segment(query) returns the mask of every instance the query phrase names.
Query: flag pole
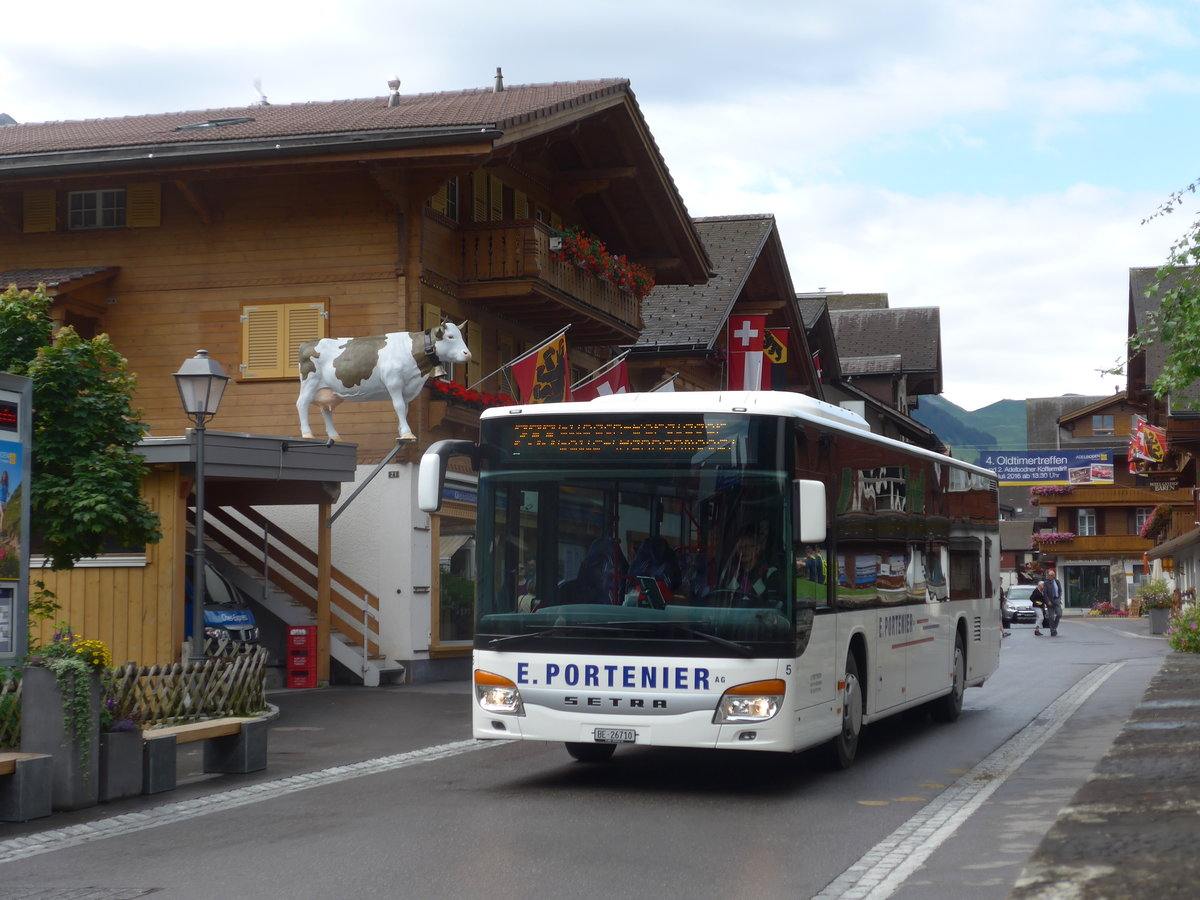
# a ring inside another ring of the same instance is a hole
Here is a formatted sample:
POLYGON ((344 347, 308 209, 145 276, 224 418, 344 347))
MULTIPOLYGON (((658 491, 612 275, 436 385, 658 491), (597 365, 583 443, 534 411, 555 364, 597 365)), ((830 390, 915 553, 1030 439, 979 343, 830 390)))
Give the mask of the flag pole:
POLYGON ((677 372, 670 375, 670 376, 651 388, 649 392, 655 392, 673 383, 680 373, 677 372))
POLYGON ((585 376, 576 383, 570 386, 570 390, 573 392, 579 388, 601 377, 609 372, 623 361, 629 355, 630 351, 626 350, 617 357, 610 360, 595 371, 585 376))
POLYGON ((571 326, 569 323, 557 332, 542 341, 534 347, 518 357, 503 364, 498 368, 480 379, 467 389, 473 390, 488 379, 520 362, 538 351, 551 342, 557 339, 567 332, 571 326))

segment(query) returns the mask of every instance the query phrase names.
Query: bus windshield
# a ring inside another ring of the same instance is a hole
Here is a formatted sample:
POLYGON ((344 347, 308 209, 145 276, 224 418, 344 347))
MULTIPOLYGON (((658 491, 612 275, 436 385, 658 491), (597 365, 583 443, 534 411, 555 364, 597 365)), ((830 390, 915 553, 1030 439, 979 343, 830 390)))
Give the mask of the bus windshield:
POLYGON ((549 653, 574 648, 645 655, 788 656, 794 654, 794 617, 792 605, 788 477, 781 423, 771 417, 699 414, 646 422, 616 416, 599 421, 549 417, 485 423, 485 444, 498 450, 481 467, 479 487, 480 572, 475 647, 549 653))

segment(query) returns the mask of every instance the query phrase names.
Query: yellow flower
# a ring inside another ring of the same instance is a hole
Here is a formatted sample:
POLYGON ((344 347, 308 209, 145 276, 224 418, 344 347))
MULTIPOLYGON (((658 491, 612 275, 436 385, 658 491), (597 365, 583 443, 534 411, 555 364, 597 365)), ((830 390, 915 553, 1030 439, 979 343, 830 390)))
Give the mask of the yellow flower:
POLYGON ((74 652, 86 662, 96 668, 105 668, 112 666, 112 657, 110 652, 102 641, 95 639, 77 639, 72 646, 74 652))

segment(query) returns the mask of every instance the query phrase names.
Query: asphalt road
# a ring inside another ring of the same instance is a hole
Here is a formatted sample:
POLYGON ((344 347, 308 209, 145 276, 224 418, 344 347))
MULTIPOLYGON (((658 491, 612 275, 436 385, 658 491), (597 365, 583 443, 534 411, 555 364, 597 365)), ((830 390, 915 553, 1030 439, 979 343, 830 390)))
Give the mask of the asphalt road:
POLYGON ((608 765, 576 764, 559 745, 480 743, 469 740, 468 688, 464 683, 370 689, 343 687, 272 695, 281 712, 271 731, 268 771, 248 776, 203 776, 196 753, 185 757, 179 790, 0 829, 0 898, 273 898, 676 897, 839 898, 891 896, 908 900, 988 900, 1006 898, 1055 818, 1110 745, 1161 663, 1167 645, 1138 622, 1066 620, 1057 639, 1037 638, 1026 625, 1004 640, 1001 668, 984 688, 968 690, 963 717, 951 726, 911 714, 871 726, 854 769, 833 773, 817 752, 788 756, 622 748, 608 765))

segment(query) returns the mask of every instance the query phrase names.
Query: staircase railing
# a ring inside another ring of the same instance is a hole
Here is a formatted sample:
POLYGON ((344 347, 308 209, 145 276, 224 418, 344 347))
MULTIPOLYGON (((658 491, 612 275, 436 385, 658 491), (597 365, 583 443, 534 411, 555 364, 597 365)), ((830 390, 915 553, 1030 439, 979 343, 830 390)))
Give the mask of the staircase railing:
MULTIPOLYGON (((289 595, 315 615, 317 604, 317 555, 308 546, 249 506, 208 508, 205 520, 205 536, 226 552, 257 571, 265 583, 289 595)), ((380 599, 335 567, 331 567, 330 606, 332 631, 344 637, 350 645, 360 649, 366 659, 381 659, 378 628, 380 599)), ((188 510, 189 523, 194 523, 193 510, 188 510)))

